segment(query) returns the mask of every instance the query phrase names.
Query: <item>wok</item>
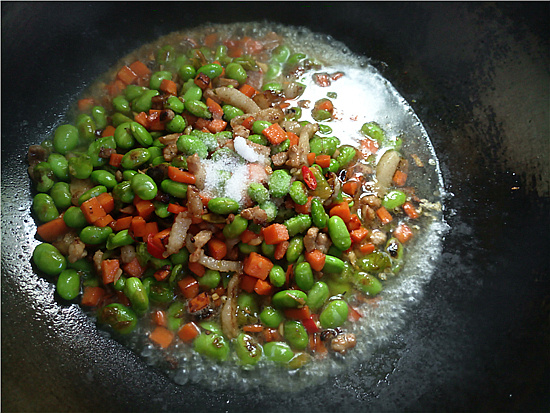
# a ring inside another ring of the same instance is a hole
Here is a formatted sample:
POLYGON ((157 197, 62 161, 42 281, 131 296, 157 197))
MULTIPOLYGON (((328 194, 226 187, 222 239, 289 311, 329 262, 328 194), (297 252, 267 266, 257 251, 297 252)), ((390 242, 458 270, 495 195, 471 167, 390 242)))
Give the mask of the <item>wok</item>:
POLYGON ((2 2, 2 410, 11 411, 319 411, 549 411, 549 331, 549 114, 548 3, 212 3, 18 3, 2 2), (25 159, 27 146, 42 141, 63 118, 68 105, 90 82, 126 53, 158 36, 208 20, 212 22, 264 20, 304 26, 329 34, 348 45, 355 52, 369 57, 415 109, 429 133, 440 159, 447 191, 453 194, 446 202, 445 218, 450 226, 436 270, 420 301, 408 312, 406 325, 372 359, 328 380, 323 386, 283 395, 270 392, 212 392, 198 385, 177 386, 122 346, 99 332, 76 307, 57 304, 53 286, 35 274, 29 260, 36 241, 29 213, 31 202, 25 159))

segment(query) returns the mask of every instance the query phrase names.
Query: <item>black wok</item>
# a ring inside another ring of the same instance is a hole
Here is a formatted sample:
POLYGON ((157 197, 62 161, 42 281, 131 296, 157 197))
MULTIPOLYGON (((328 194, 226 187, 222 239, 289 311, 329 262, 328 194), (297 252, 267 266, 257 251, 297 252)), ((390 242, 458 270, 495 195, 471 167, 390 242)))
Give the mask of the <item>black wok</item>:
POLYGON ((2 410, 8 411, 334 411, 548 411, 549 407, 550 292, 549 269, 549 55, 549 3, 231 3, 18 3, 2 2, 2 410), (441 162, 447 190, 454 195, 446 203, 446 219, 450 226, 434 276, 417 305, 411 310, 405 327, 373 359, 329 380, 325 386, 294 394, 215 392, 196 385, 176 386, 134 354, 98 332, 76 307, 57 304, 53 287, 34 273, 29 260, 35 241, 30 217, 30 187, 25 164, 26 147, 41 141, 62 119, 68 104, 97 76, 130 50, 159 36, 207 20, 214 22, 259 20, 263 19, 307 27, 329 34, 348 45, 354 52, 372 57, 376 65, 412 105, 429 132, 441 162))

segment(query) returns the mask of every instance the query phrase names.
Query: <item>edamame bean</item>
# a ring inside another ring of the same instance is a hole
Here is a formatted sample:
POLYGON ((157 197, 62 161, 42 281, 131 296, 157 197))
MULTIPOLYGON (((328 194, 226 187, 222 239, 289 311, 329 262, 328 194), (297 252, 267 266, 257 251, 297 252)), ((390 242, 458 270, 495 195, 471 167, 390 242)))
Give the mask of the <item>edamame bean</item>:
POLYGON ((297 262, 299 256, 302 254, 304 247, 303 240, 303 236, 295 236, 289 241, 289 246, 286 253, 286 258, 289 263, 297 262))
POLYGON ((179 76, 184 80, 182 81, 187 81, 194 78, 196 75, 196 71, 195 69, 192 65, 186 64, 180 67, 178 71, 179 76))
POLYGON ((153 280, 149 288, 149 297, 152 302, 159 304, 164 304, 169 303, 173 300, 174 296, 174 289, 166 282, 160 282, 153 279, 153 280))
POLYGON ((133 121, 134 120, 125 115, 121 113, 117 112, 115 112, 115 113, 111 115, 111 122, 112 124, 115 128, 124 123, 129 123, 133 121))
POLYGON ((112 100, 113 107, 115 111, 119 112, 128 116, 131 115, 131 111, 130 104, 127 99, 123 96, 120 95, 115 97, 112 100))
POLYGON ((343 271, 345 266, 344 261, 338 258, 331 255, 326 255, 325 259, 325 263, 323 268, 323 272, 328 273, 340 274, 343 271))
POLYGON ((328 216, 321 201, 317 198, 313 198, 311 204, 311 216, 313 224, 314 225, 319 228, 326 228, 328 220, 328 216))
POLYGON ((116 282, 114 283, 113 288, 117 291, 123 291, 126 281, 127 278, 123 276, 120 276, 116 282))
POLYGON ((277 308, 297 308, 301 307, 305 304, 307 299, 307 295, 305 292, 298 290, 283 290, 273 295, 272 300, 272 305, 277 308))
POLYGON ((115 175, 105 170, 94 170, 90 176, 91 180, 95 183, 103 186, 107 188, 107 189, 111 189, 115 187, 117 183, 115 175))
POLYGON ((269 274, 269 279, 271 284, 276 287, 280 287, 283 286, 286 281, 286 276, 285 272, 282 267, 278 265, 274 265, 270 271, 269 274))
POLYGON ((86 244, 93 245, 97 245, 102 244, 106 242, 109 236, 113 231, 110 226, 102 227, 91 226, 87 226, 81 230, 79 236, 82 242, 86 244))
MULTIPOLYGON (((138 98, 134 100, 132 106, 134 111, 139 113, 140 112, 147 112, 151 109, 152 105, 152 97, 159 95, 158 90, 145 90, 138 98)), ((159 85, 160 87, 160 82, 159 85)))
POLYGON ((133 170, 124 170, 123 173, 123 180, 128 181, 130 181, 132 177, 138 173, 137 171, 133 170))
POLYGON ((150 160, 151 156, 150 152, 145 148, 137 148, 131 150, 124 155, 121 161, 122 168, 127 169, 136 169, 150 160))
POLYGON ((235 343, 235 349, 236 353, 239 358, 241 364, 248 365, 253 365, 258 363, 262 356, 262 349, 261 345, 254 340, 252 336, 242 333, 237 336, 235 343))
POLYGON ((133 136, 142 146, 146 147, 152 145, 153 139, 151 135, 142 125, 137 122, 130 122, 130 130, 133 136))
POLYGON ((149 307, 149 299, 144 287, 140 279, 136 277, 129 277, 126 281, 124 289, 124 293, 130 301, 135 312, 139 315, 145 314, 149 307))
POLYGON ((229 344, 225 337, 218 333, 206 332, 199 335, 194 341, 194 350, 198 353, 213 359, 221 361, 225 361, 228 357, 229 353, 229 344))
POLYGON ((134 243, 134 239, 132 237, 129 233, 128 229, 119 231, 115 234, 110 234, 107 240, 106 247, 109 250, 113 250, 113 249, 127 245, 130 245, 134 243))
POLYGON ((132 189, 135 195, 139 196, 143 200, 150 200, 156 197, 158 190, 156 184, 152 178, 145 174, 138 174, 132 177, 131 184, 132 189))
POLYGON ((275 62, 270 64, 266 73, 264 76, 264 80, 267 81, 273 80, 279 77, 282 73, 283 65, 279 63, 275 62))
POLYGON ((189 100, 185 102, 185 107, 187 111, 196 116, 201 118, 210 119, 212 115, 208 108, 206 104, 200 100, 189 100))
POLYGON ((130 128, 131 122, 124 122, 117 126, 114 133, 114 137, 116 144, 119 148, 126 149, 132 149, 135 145, 135 140, 131 132, 130 128))
POLYGON ((166 130, 173 133, 179 133, 184 131, 187 125, 185 118, 184 118, 180 115, 176 115, 173 119, 166 124, 166 130))
POLYGON ((43 193, 38 193, 33 199, 33 211, 36 215, 38 220, 44 223, 52 220, 58 217, 59 213, 57 208, 53 199, 50 195, 43 193))
POLYGON ((37 245, 33 252, 33 260, 38 269, 48 275, 54 276, 59 274, 66 269, 67 263, 66 258, 60 253, 58 249, 51 244, 47 243, 42 243, 37 245))
POLYGON ((225 215, 232 213, 236 213, 239 209, 239 205, 237 201, 227 197, 218 197, 211 199, 208 203, 208 209, 216 214, 225 215))
POLYGON ((80 179, 87 179, 91 174, 93 170, 93 166, 90 158, 87 154, 74 157, 70 158, 68 162, 69 174, 75 178, 80 179))
POLYGON ((403 191, 399 190, 389 190, 384 196, 382 202, 382 206, 389 210, 392 210, 402 205, 406 202, 407 196, 403 191))
POLYGON ((258 183, 251 183, 248 188, 248 193, 251 199, 255 202, 259 204, 266 202, 269 198, 269 191, 262 184, 258 183))
POLYGON ((116 331, 121 334, 128 334, 134 330, 137 324, 137 315, 132 309, 119 303, 112 303, 99 310, 98 315, 98 321, 103 324, 107 324, 116 331))
POLYGON ((272 146, 271 149, 271 155, 273 155, 278 154, 278 153, 287 151, 290 147, 290 141, 288 138, 281 143, 277 145, 272 146))
POLYGON ((80 276, 76 270, 72 269, 66 269, 60 273, 56 286, 56 290, 60 297, 66 300, 72 300, 78 296, 80 291, 80 276))
POLYGON ((179 114, 183 113, 184 107, 185 109, 184 104, 178 97, 174 96, 170 96, 167 100, 165 106, 163 106, 167 109, 170 109, 176 113, 179 114))
POLYGON ((147 88, 143 86, 133 85, 127 85, 125 89, 124 90, 124 94, 127 100, 131 102, 139 97, 147 90, 149 90, 147 88))
POLYGON ((90 116, 86 114, 82 113, 76 119, 75 123, 78 130, 80 141, 92 141, 95 137, 95 132, 96 128, 95 124, 90 116))
POLYGON ((70 227, 79 229, 84 228, 87 224, 86 218, 80 208, 75 206, 72 206, 67 209, 63 215, 63 220, 65 221, 66 225, 70 227))
POLYGON ((159 90, 161 84, 163 79, 172 80, 172 73, 168 71, 157 71, 151 75, 149 84, 149 88, 153 90, 159 90))
POLYGON ((203 73, 209 77, 210 79, 214 79, 222 74, 222 73, 224 69, 221 65, 215 63, 212 63, 201 66, 197 71, 197 73, 203 73))
POLYGON ((225 226, 223 229, 223 234, 227 239, 238 238, 240 234, 241 234, 247 229, 249 221, 239 215, 236 215, 233 221, 225 226))
POLYGON ((388 253, 381 251, 377 250, 358 260, 357 264, 363 271, 371 273, 375 272, 379 272, 391 266, 391 259, 388 253))
POLYGON ((262 91, 267 91, 267 90, 271 91, 275 93, 281 93, 282 91, 282 87, 281 83, 277 82, 266 82, 262 87, 262 91))
POLYGON ((246 81, 247 77, 247 73, 246 71, 241 64, 234 62, 228 64, 226 68, 226 72, 225 76, 231 79, 237 80, 240 83, 238 84, 242 84, 246 81))
POLYGON ((284 323, 284 337, 291 347, 298 350, 303 350, 307 348, 309 341, 308 335, 304 327, 300 321, 289 320, 284 323))
POLYGON ((241 242, 237 245, 240 252, 245 255, 248 255, 253 252, 259 253, 260 249, 259 246, 255 245, 251 245, 241 242))
POLYGON ((204 320, 199 323, 199 326, 208 333, 208 332, 220 334, 223 334, 222 328, 221 328, 220 324, 214 321, 204 320))
POLYGON ((260 314, 260 319, 262 323, 268 327, 272 328, 276 328, 285 320, 284 314, 282 311, 270 306, 265 306, 260 314))
POLYGON ((329 297, 329 293, 330 294, 328 285, 322 281, 317 281, 308 292, 308 295, 306 303, 309 308, 313 311, 317 311, 318 309, 322 307, 325 302, 329 297))
POLYGON ((348 250, 351 246, 351 238, 348 230, 345 223, 340 216, 334 215, 329 219, 328 224, 328 229, 329 235, 334 245, 339 249, 343 251, 348 250))
POLYGON ((267 222, 271 222, 274 220, 278 213, 278 209, 274 202, 270 201, 266 201, 259 205, 261 209, 262 209, 266 212, 267 216, 267 222))
POLYGON ((274 254, 276 246, 274 245, 266 244, 264 240, 261 245, 261 250, 263 255, 268 257, 272 259, 274 259, 274 254))
POLYGON ((131 203, 134 199, 134 193, 132 189, 130 181, 122 181, 113 188, 112 194, 115 200, 117 200, 127 204, 131 203))
POLYGON ((103 193, 107 192, 107 188, 106 187, 101 185, 98 185, 94 187, 83 193, 78 199, 78 205, 80 205, 91 198, 96 197, 103 193))
POLYGON ((319 317, 319 320, 323 328, 335 328, 340 326, 344 324, 347 319, 349 309, 347 303, 343 300, 335 300, 329 302, 325 308, 321 313, 319 317))
POLYGON ((284 63, 287 61, 290 56, 290 50, 288 46, 283 44, 278 46, 273 50, 271 60, 280 63, 284 63))
POLYGON ((283 169, 275 170, 272 174, 269 183, 269 190, 272 196, 279 198, 281 198, 288 194, 291 182, 291 177, 289 173, 283 169))
POLYGON ((184 105, 187 110, 187 103, 193 101, 199 101, 202 97, 202 89, 193 83, 189 88, 184 94, 183 97, 184 101, 184 105))
POLYGON ((91 114, 97 128, 97 129, 102 130, 107 126, 107 118, 105 108, 102 106, 94 106, 91 111, 91 114))
POLYGON ((289 362, 293 358, 294 354, 291 348, 287 343, 283 342, 272 341, 264 344, 264 353, 268 359, 276 363, 281 364, 285 364, 289 362))
POLYGON ((199 158, 204 159, 208 156, 208 149, 204 142, 195 136, 189 135, 181 135, 178 139, 177 143, 177 147, 180 152, 183 152, 184 155, 190 156, 197 152, 199 158))
POLYGON ((347 166, 352 160, 355 157, 356 153, 356 149, 350 146, 341 146, 339 149, 339 154, 336 158, 336 159, 340 164, 342 168, 347 166))
POLYGON ((53 186, 55 182, 55 176, 53 171, 49 163, 45 162, 41 162, 31 168, 32 172, 32 177, 36 185, 35 186, 36 190, 40 192, 48 192, 53 186))
POLYGON ((101 152, 107 149, 116 149, 116 144, 115 140, 113 136, 106 136, 108 137, 103 137, 96 140, 89 145, 87 152, 93 167, 97 167, 105 165, 107 163, 107 159, 100 156, 101 152))
POLYGON ((307 190, 304 184, 300 181, 294 181, 291 185, 289 192, 292 199, 296 204, 301 205, 305 205, 308 201, 308 197, 307 190))
POLYGON ((267 146, 269 142, 268 142, 267 138, 263 135, 255 134, 253 134, 248 137, 248 139, 252 142, 261 145, 267 146))
POLYGON ((306 59, 307 56, 305 54, 301 53, 293 53, 289 58, 287 63, 290 65, 294 65, 303 60, 306 59))
POLYGON ((181 250, 176 253, 175 253, 170 256, 170 260, 173 265, 183 265, 187 264, 189 256, 189 252, 186 248, 182 248, 181 250))
POLYGON ((364 272, 356 272, 354 279, 356 287, 357 288, 364 293, 370 296, 375 296, 380 293, 383 287, 380 281, 375 277, 364 272))
POLYGON ((77 147, 79 138, 78 130, 75 126, 68 124, 58 126, 56 129, 54 135, 53 142, 53 146, 56 152, 64 155, 73 150, 77 147))
POLYGON ((50 166, 56 178, 63 181, 69 181, 68 160, 63 155, 56 153, 51 153, 48 158, 47 162, 50 166))
POLYGON ((198 281, 200 286, 206 289, 211 289, 216 288, 219 284, 221 280, 221 276, 219 271, 208 269, 207 269, 205 273, 202 277, 200 277, 198 281))
POLYGON ((176 182, 169 179, 166 179, 161 182, 161 187, 162 191, 171 195, 177 198, 186 198, 187 192, 187 185, 182 183, 176 182))
POLYGON ((283 223, 287 228, 290 238, 300 233, 304 232, 311 227, 312 222, 310 216, 306 214, 300 214, 296 216, 288 219, 283 223))
POLYGON ((226 104, 226 105, 221 106, 224 113, 224 117, 226 121, 230 121, 235 117, 244 115, 244 112, 240 109, 234 106, 226 104))
POLYGON ((63 210, 67 208, 72 205, 71 200, 72 197, 69 184, 65 182, 56 182, 52 187, 50 191, 50 195, 52 198, 56 207, 63 210))
POLYGON ((334 159, 332 159, 331 158, 330 163, 328 168, 326 168, 327 172, 331 172, 336 173, 340 170, 340 165, 338 161, 334 159))
POLYGON ((262 134, 263 130, 268 127, 272 125, 271 122, 258 120, 253 123, 252 128, 253 133, 258 134, 262 134))
POLYGON ((315 281, 311 267, 308 262, 301 262, 295 265, 294 271, 295 281, 298 287, 302 290, 307 291, 311 289, 314 285, 315 281))
POLYGON ((166 313, 167 317, 167 326, 169 329, 174 331, 179 329, 182 323, 184 317, 187 312, 186 306, 183 302, 178 300, 173 302, 168 308, 166 313))

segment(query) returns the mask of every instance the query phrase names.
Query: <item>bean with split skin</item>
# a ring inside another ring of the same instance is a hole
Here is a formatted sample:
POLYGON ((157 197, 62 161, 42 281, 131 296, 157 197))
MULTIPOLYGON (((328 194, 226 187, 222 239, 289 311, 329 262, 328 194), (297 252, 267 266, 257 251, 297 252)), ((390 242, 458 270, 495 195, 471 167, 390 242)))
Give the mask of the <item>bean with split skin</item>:
POLYGON ((254 338, 248 334, 242 333, 237 336, 235 343, 235 351, 239 359, 241 364, 248 365, 253 365, 257 364, 260 360, 262 356, 262 346, 254 340, 254 338))
POLYGON ((297 350, 303 350, 307 348, 309 341, 308 335, 303 324, 299 321, 289 320, 284 323, 284 337, 291 347, 297 350))
POLYGON ((124 154, 122 158, 121 163, 122 168, 127 169, 136 169, 150 160, 151 155, 147 148, 137 148, 131 150, 125 154, 124 154))
POLYGON ((196 352, 203 355, 216 360, 223 361, 227 360, 230 348, 227 339, 221 334, 207 331, 200 334, 194 341, 193 345, 196 352))
POLYGON ((134 310, 119 303, 111 303, 99 310, 98 315, 98 321, 103 324, 107 324, 116 331, 121 334, 128 334, 133 331, 136 327, 138 319, 134 310))

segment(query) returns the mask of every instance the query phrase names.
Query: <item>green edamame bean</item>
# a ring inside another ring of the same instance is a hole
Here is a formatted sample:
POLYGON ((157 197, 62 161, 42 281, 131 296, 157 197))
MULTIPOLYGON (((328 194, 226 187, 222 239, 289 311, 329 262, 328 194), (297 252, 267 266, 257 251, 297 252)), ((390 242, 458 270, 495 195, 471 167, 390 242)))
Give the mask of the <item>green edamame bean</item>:
POLYGON ((87 154, 74 157, 70 158, 68 162, 69 174, 74 177, 78 179, 87 179, 91 174, 93 170, 93 166, 90 158, 87 154))
POLYGON ((175 253, 170 256, 170 260, 173 265, 183 265, 187 264, 189 256, 189 252, 186 248, 182 248, 181 250, 176 253, 175 253))
POLYGON ((298 121, 301 117, 302 113, 302 109, 299 107, 291 107, 286 117, 289 120, 293 120, 298 121))
POLYGON ((107 163, 107 159, 100 156, 101 152, 107 149, 116 149, 116 142, 113 136, 109 136, 100 138, 92 142, 87 149, 87 153, 90 158, 93 167, 97 167, 105 165, 107 163))
POLYGON ((281 93, 283 88, 280 82, 266 82, 262 87, 262 91, 267 91, 267 90, 271 91, 275 93, 281 93))
POLYGON ((320 124, 319 127, 319 132, 324 135, 332 133, 332 128, 329 126, 324 124, 320 124))
POLYGON ((98 185, 94 187, 83 193, 78 199, 78 205, 80 205, 91 198, 96 197, 103 193, 107 192, 107 188, 102 185, 98 185))
POLYGON ((347 303, 343 300, 335 300, 329 302, 325 308, 321 313, 319 317, 319 320, 323 328, 335 328, 340 326, 344 324, 347 319, 349 309, 347 303))
POLYGON ((45 162, 40 162, 32 168, 32 177, 36 185, 37 191, 42 192, 48 192, 53 186, 55 182, 55 176, 53 171, 49 163, 45 162))
POLYGON ((120 96, 117 96, 112 99, 113 109, 118 112, 119 112, 128 116, 131 115, 131 110, 129 101, 123 96, 119 95, 120 96))
POLYGON ((155 207, 155 214, 159 217, 163 219, 168 217, 172 213, 168 211, 168 204, 157 201, 153 201, 153 203, 155 207))
POLYGON ((167 317, 167 327, 171 330, 178 330, 180 327, 187 311, 186 306, 183 302, 178 300, 173 302, 168 308, 166 313, 167 317))
POLYGON ((368 122, 363 124, 360 130, 363 135, 370 138, 376 140, 380 145, 386 138, 386 134, 379 125, 375 122, 368 122))
POLYGON ((149 90, 147 88, 143 86, 133 85, 127 85, 125 89, 124 90, 124 95, 129 102, 131 102, 139 97, 147 90, 149 90))
POLYGON ((341 167, 346 167, 352 160, 355 157, 356 153, 356 149, 350 146, 341 146, 339 149, 339 154, 336 159, 339 163, 340 163, 341 167))
POLYGON ((153 159, 157 157, 162 156, 162 149, 159 147, 153 146, 149 146, 151 147, 145 148, 149 151, 150 155, 150 159, 153 159))
POLYGON ((227 239, 238 238, 240 234, 241 234, 247 229, 249 221, 239 215, 236 215, 233 221, 225 226, 223 229, 223 234, 227 239))
POLYGON ((286 140, 279 144, 271 147, 271 155, 273 155, 277 154, 281 152, 287 151, 290 147, 290 141, 291 140, 287 139, 286 140))
POLYGON ((262 354, 262 349, 261 345, 254 340, 253 337, 244 333, 242 333, 237 336, 235 343, 235 349, 236 353, 239 358, 241 364, 248 365, 253 365, 258 363, 261 358, 262 354))
POLYGON ((37 245, 33 252, 33 260, 38 269, 48 275, 53 276, 60 274, 64 270, 66 269, 67 263, 66 258, 60 253, 58 249, 51 244, 47 243, 42 243, 37 245))
POLYGON ((387 268, 391 266, 391 259, 388 253, 381 251, 377 250, 358 260, 357 263, 358 267, 364 271, 370 273, 374 273, 382 271, 387 268))
POLYGON ((222 328, 221 328, 220 324, 214 321, 204 320, 199 323, 199 326, 208 333, 208 332, 220 334, 220 335, 223 334, 222 328))
POLYGON ((228 357, 230 348, 229 349, 229 344, 225 337, 218 333, 206 332, 199 335, 194 341, 194 350, 198 353, 213 359, 221 361, 225 361, 228 357))
POLYGON ((116 291, 123 291, 125 284, 127 278, 123 276, 120 276, 113 286, 116 291))
POLYGON ((38 220, 44 223, 52 220, 58 217, 59 213, 57 208, 53 199, 50 195, 43 193, 38 193, 33 199, 33 211, 36 215, 38 220))
POLYGON ((134 193, 132 189, 130 181, 122 181, 116 185, 113 189, 112 194, 115 200, 117 200, 127 204, 131 203, 134 199, 134 193))
POLYGON ((181 135, 178 139, 177 143, 177 147, 180 152, 183 152, 184 155, 190 156, 197 152, 199 158, 204 159, 208 156, 208 149, 205 143, 195 136, 189 135, 181 135))
POLYGON ((339 249, 343 251, 348 250, 351 246, 351 238, 348 230, 344 222, 340 216, 334 215, 329 219, 328 224, 328 229, 329 235, 334 245, 339 249))
POLYGON ((283 44, 278 46, 273 50, 271 60, 280 63, 284 63, 287 61, 290 56, 290 50, 288 46, 283 44))
POLYGON ((264 353, 268 359, 276 363, 281 364, 287 364, 293 358, 294 354, 291 348, 287 343, 283 342, 272 341, 264 344, 263 349, 264 349, 264 353))
POLYGON ((240 109, 231 105, 226 104, 226 105, 221 106, 224 113, 224 117, 226 121, 230 121, 235 117, 244 115, 244 112, 240 109))
POLYGON ((156 197, 158 190, 156 184, 152 178, 145 174, 138 174, 132 177, 131 184, 132 189, 135 195, 139 196, 142 200, 150 200, 156 197))
POLYGON ((184 101, 184 105, 187 109, 187 103, 191 101, 199 101, 202 97, 202 89, 193 83, 189 88, 184 94, 183 97, 184 101))
MULTIPOLYGON (((159 95, 158 90, 145 90, 138 98, 133 101, 132 106, 134 111, 139 113, 140 112, 147 112, 151 109, 152 105, 152 97, 159 95)), ((160 82, 159 85, 160 87, 160 82)))
POLYGON ((293 53, 289 58, 287 62, 290 65, 294 65, 307 58, 307 57, 305 54, 301 53, 293 53))
POLYGON ((137 315, 132 309, 119 303, 112 303, 99 310, 98 315, 98 321, 103 324, 107 324, 116 331, 121 334, 128 334, 134 330, 137 324, 137 315))
POLYGON ((75 126, 68 124, 58 126, 56 129, 54 135, 53 142, 53 146, 56 152, 64 155, 73 150, 77 147, 79 138, 78 130, 75 126))
POLYGON ((208 108, 206 104, 200 100, 186 100, 185 103, 185 107, 187 111, 196 116, 201 118, 210 119, 212 115, 208 108))
POLYGON ((273 62, 275 63, 270 64, 268 68, 268 70, 264 76, 264 80, 267 81, 273 80, 281 76, 283 68, 283 65, 279 63, 273 62))
POLYGON ((106 242, 109 236, 113 231, 110 226, 102 227, 91 226, 87 226, 81 230, 79 236, 82 242, 86 244, 93 245, 97 245, 102 244, 106 242))
POLYGON ((307 295, 305 292, 298 290, 284 290, 276 293, 272 298, 272 305, 277 308, 297 308, 301 307, 305 304, 307 299, 307 295))
POLYGON ((176 115, 173 119, 166 124, 166 130, 173 133, 179 133, 184 131, 187 125, 185 118, 184 118, 180 115, 176 115))
POLYGON ((122 168, 127 169, 136 169, 150 160, 151 156, 150 152, 145 148, 137 148, 131 150, 124 155, 121 161, 122 168))
POLYGON ((295 236, 289 241, 289 246, 286 253, 286 258, 289 263, 292 263, 297 261, 299 257, 302 253, 304 248, 303 240, 303 236, 295 236))
POLYGON ((149 88, 153 90, 159 90, 161 84, 163 79, 172 80, 172 73, 168 71, 159 71, 152 74, 151 75, 149 84, 149 88))
POLYGON ((269 190, 272 196, 279 198, 281 198, 288 194, 291 183, 291 177, 289 173, 283 169, 275 170, 272 174, 269 183, 269 190))
POLYGON ((47 162, 50 166, 56 178, 63 181, 69 181, 68 160, 63 155, 56 153, 51 153, 48 158, 47 162))
POLYGON ((91 116, 81 113, 76 119, 75 123, 78 130, 80 140, 85 141, 92 141, 95 137, 96 126, 91 116))
POLYGON ((76 270, 72 269, 66 269, 60 273, 56 286, 56 290, 60 297, 66 300, 72 300, 78 296, 80 291, 80 276, 76 270))
POLYGON ((301 322, 292 320, 289 320, 284 323, 284 337, 291 347, 298 350, 303 350, 307 348, 309 341, 308 335, 305 328, 301 322))
POLYGON ((196 74, 196 70, 193 66, 188 64, 184 64, 179 68, 178 73, 181 78, 185 81, 187 81, 195 78, 196 74))
POLYGON ((308 295, 306 303, 312 311, 316 311, 323 306, 325 302, 329 297, 330 294, 328 285, 322 281, 317 281, 308 292, 308 295))
POLYGON ((149 307, 149 299, 146 291, 140 279, 136 277, 129 277, 126 281, 124 289, 124 294, 128 297, 135 312, 139 315, 145 314, 149 307))
POLYGON ((94 170, 90 176, 91 180, 95 183, 103 186, 107 188, 107 189, 111 189, 115 187, 117 183, 115 175, 105 170, 94 170))
POLYGON ((291 185, 290 190, 289 188, 289 193, 292 199, 296 204, 301 205, 305 205, 308 201, 308 197, 307 190, 304 184, 300 181, 294 181, 291 185))
POLYGON ((109 250, 113 250, 113 249, 127 245, 130 245, 134 243, 134 240, 127 229, 119 231, 115 234, 110 234, 107 240, 106 247, 109 250))
POLYGON ((125 181, 130 181, 133 176, 137 174, 138 174, 138 172, 134 170, 124 170, 122 174, 124 182, 125 181))
POLYGON ((255 202, 259 204, 266 202, 269 198, 269 191, 262 184, 258 183, 251 183, 248 188, 248 193, 251 199, 255 202))
POLYGON ((116 144, 119 148, 126 149, 132 149, 135 145, 135 140, 131 132, 130 128, 131 122, 124 122, 117 126, 114 133, 114 137, 116 144))
POLYGON ((237 80, 240 83, 238 84, 242 84, 246 81, 247 77, 247 73, 246 71, 241 64, 234 62, 228 64, 226 68, 226 72, 225 76, 231 79, 237 80))
POLYGON ((184 107, 185 109, 184 104, 178 97, 174 96, 170 96, 167 100, 165 106, 163 106, 167 109, 170 109, 176 113, 179 114, 183 113, 184 107))
POLYGON ((182 183, 176 182, 169 179, 166 179, 161 182, 161 187, 162 191, 171 195, 177 198, 186 198, 187 192, 187 185, 182 183))
POLYGON ((326 255, 325 259, 325 263, 323 268, 323 272, 328 273, 340 274, 344 269, 345 267, 344 261, 338 258, 331 255, 326 255))
POLYGON ((321 201, 317 198, 313 198, 311 204, 311 216, 313 224, 314 225, 319 228, 326 228, 328 220, 328 216, 321 201))
POLYGON ((225 215, 232 213, 236 213, 239 209, 239 205, 237 201, 227 197, 218 197, 211 199, 208 203, 208 209, 216 214, 225 215))
POLYGON ((200 277, 198 281, 200 286, 207 289, 211 289, 216 288, 219 284, 221 280, 221 276, 219 271, 208 269, 207 269, 205 273, 202 277, 200 277))
POLYGON ((121 113, 117 112, 116 112, 111 115, 111 122, 112 124, 115 128, 124 123, 129 123, 133 121, 134 120, 125 115, 121 113))
POLYGON ((105 108, 101 106, 94 106, 91 111, 91 114, 97 128, 97 129, 102 130, 107 126, 107 118, 105 108))
POLYGON ((301 262, 296 265, 294 271, 296 285, 302 290, 307 291, 311 289, 314 285, 315 281, 311 267, 308 262, 301 262))
POLYGON ((283 312, 271 306, 265 306, 259 316, 262 323, 268 327, 272 328, 276 328, 284 321, 285 317, 283 312))
POLYGON ((174 288, 170 286, 168 282, 161 282, 153 280, 149 288, 149 297, 152 302, 159 304, 164 304, 168 303, 172 301, 174 297, 174 288))
POLYGON ((403 191, 399 190, 389 190, 384 196, 382 202, 382 206, 389 210, 392 210, 402 205, 406 202, 407 196, 403 191))
POLYGON ((211 79, 213 79, 221 75, 223 71, 223 67, 220 65, 215 63, 212 63, 201 66, 197 71, 197 73, 203 73, 209 77, 211 79))
POLYGON ((71 201, 72 197, 69 184, 65 182, 56 182, 52 187, 50 191, 50 195, 52 198, 56 207, 63 210, 67 208, 72 205, 71 201))
POLYGON ((286 281, 286 276, 285 272, 282 267, 278 265, 274 265, 270 271, 269 274, 269 279, 271 284, 276 287, 280 287, 283 286, 286 281))
POLYGON ((264 242, 266 241, 263 241, 261 245, 261 251, 263 255, 268 257, 272 259, 274 258, 274 254, 276 246, 274 245, 269 245, 264 242))
POLYGON ((261 209, 262 209, 266 212, 267 216, 267 222, 271 222, 276 218, 278 213, 278 209, 274 202, 270 201, 265 201, 267 202, 264 202, 259 205, 261 209))
POLYGON ((153 144, 153 139, 150 133, 146 130, 144 126, 137 122, 130 122, 130 130, 133 136, 142 146, 147 147, 153 144))
POLYGON ((240 252, 245 255, 249 255, 252 251, 253 252, 259 253, 260 249, 259 246, 255 245, 251 245, 241 242, 237 245, 238 247, 240 252))
POLYGON ((248 139, 252 142, 261 145, 267 146, 269 142, 268 142, 267 138, 263 135, 255 134, 253 134, 248 137, 248 139))
POLYGON ((326 170, 327 172, 331 172, 336 173, 340 170, 340 166, 339 162, 335 159, 331 159, 330 162, 328 169, 327 167, 326 170))
POLYGON ((272 125, 272 123, 268 121, 264 121, 258 120, 253 123, 252 128, 253 133, 258 134, 262 134, 263 130, 268 127, 272 125))
POLYGON ((370 296, 375 296, 380 293, 383 287, 380 281, 375 277, 371 275, 364 272, 356 272, 354 279, 356 288, 357 288, 364 293, 370 296))
POLYGON ((64 212, 63 219, 68 227, 80 229, 86 226, 87 224, 86 218, 80 208, 75 206, 71 206, 64 212))
POLYGON ((291 237, 304 232, 311 227, 312 222, 310 216, 306 214, 300 214, 296 216, 288 219, 283 224, 287 227, 288 232, 291 237))

